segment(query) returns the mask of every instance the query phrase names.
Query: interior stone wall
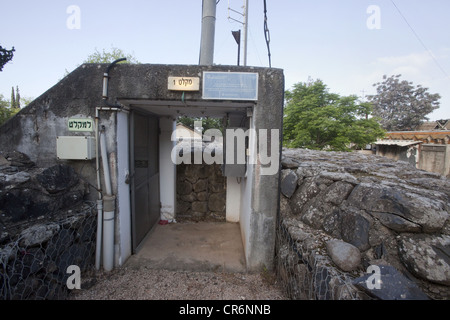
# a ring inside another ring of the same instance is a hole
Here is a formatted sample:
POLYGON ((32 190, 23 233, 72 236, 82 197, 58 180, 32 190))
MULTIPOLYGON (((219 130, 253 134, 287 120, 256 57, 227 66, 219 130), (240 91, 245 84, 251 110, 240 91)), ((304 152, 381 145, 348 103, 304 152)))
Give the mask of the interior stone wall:
POLYGON ((199 221, 226 221, 226 179, 222 174, 222 169, 220 164, 214 164, 210 165, 204 164, 183 164, 177 165, 177 219, 187 219, 199 221))

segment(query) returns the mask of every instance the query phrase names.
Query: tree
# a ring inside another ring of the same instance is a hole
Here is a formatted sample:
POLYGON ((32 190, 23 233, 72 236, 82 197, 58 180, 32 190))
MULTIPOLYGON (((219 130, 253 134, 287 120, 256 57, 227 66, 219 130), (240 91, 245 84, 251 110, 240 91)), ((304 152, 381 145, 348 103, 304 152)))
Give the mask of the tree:
POLYGON ((15 101, 16 103, 15 108, 19 109, 21 108, 21 104, 20 100, 21 100, 19 89, 18 85, 17 87, 16 85, 16 97, 15 101))
POLYGON ((25 97, 21 98, 19 91, 19 87, 16 85, 16 92, 12 86, 11 100, 9 101, 5 99, 0 93, 0 125, 1 125, 18 113, 21 109, 21 100, 25 106, 32 102, 34 98, 29 98, 25 97))
POLYGON ((83 62, 84 63, 111 63, 116 60, 124 57, 128 59, 123 63, 136 63, 136 64, 140 63, 133 55, 129 54, 127 54, 120 49, 113 47, 111 47, 111 51, 106 51, 104 48, 101 53, 96 49, 94 53, 89 55, 83 62))
POLYGON ((10 105, 11 110, 21 109, 21 98, 18 85, 17 87, 16 85, 16 92, 12 86, 11 98, 10 105))
POLYGON ((217 129, 223 132, 223 126, 222 119, 217 118, 201 117, 190 117, 182 116, 178 118, 178 122, 179 122, 188 127, 194 130, 194 122, 197 121, 202 121, 202 135, 206 130, 211 129, 217 129))
POLYGON ((295 84, 293 90, 286 92, 286 102, 283 125, 283 142, 286 147, 297 148, 306 148, 319 150, 328 149, 338 151, 349 151, 352 144, 359 148, 373 142, 378 138, 383 136, 384 132, 375 118, 368 118, 373 109, 369 103, 361 103, 356 96, 343 97, 329 92, 325 84, 321 80, 311 81, 295 84))
MULTIPOLYGON (((119 48, 111 47, 111 51, 106 51, 104 48, 101 53, 96 48, 94 53, 90 54, 82 63, 111 63, 116 60, 124 57, 128 60, 119 63, 133 63, 137 64, 141 63, 131 54, 127 54, 119 48)), ((68 76, 69 72, 66 68, 64 76, 68 76)))
POLYGON ((15 109, 16 107, 16 101, 14 87, 12 87, 11 98, 11 109, 15 109))
POLYGON ((5 64, 12 60, 14 53, 15 50, 13 46, 11 50, 8 50, 0 46, 0 70, 1 72, 5 64))
POLYGON ((2 125, 4 123, 17 113, 20 109, 11 109, 10 106, 11 102, 7 100, 5 100, 3 95, 0 94, 0 125, 2 125))
POLYGON ((421 85, 413 86, 413 83, 405 80, 400 80, 401 75, 397 75, 388 77, 384 74, 383 79, 385 81, 374 84, 377 88, 377 95, 367 96, 374 108, 374 115, 380 118, 382 127, 388 131, 409 131, 413 130, 425 120, 429 120, 426 116, 440 107, 439 99, 441 98, 439 94, 430 94, 427 88, 422 87, 421 85))

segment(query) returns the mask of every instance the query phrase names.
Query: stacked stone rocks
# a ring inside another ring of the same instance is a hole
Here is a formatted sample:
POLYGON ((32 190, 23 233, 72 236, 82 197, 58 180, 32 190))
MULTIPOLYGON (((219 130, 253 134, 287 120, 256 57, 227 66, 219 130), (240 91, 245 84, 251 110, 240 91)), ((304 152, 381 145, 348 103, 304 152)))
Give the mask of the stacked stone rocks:
POLYGON ((222 176, 221 165, 217 164, 208 165, 206 164, 181 164, 177 166, 177 219, 192 219, 196 221, 225 221, 226 215, 226 179, 222 176))
POLYGON ((69 276, 66 269, 70 266, 78 266, 83 274, 93 268, 95 255, 96 223, 96 216, 93 204, 83 201, 88 191, 86 184, 80 179, 72 167, 60 164, 49 168, 37 168, 26 155, 19 152, 2 152, 0 158, 0 299, 65 299, 70 291, 66 282, 69 276))
MULTIPOLYGON (((282 162, 281 205, 282 227, 289 231, 290 236, 304 252, 304 260, 321 261, 329 274, 337 273, 335 269, 350 276, 352 287, 372 297, 383 299, 450 299, 450 180, 440 175, 419 170, 407 163, 376 156, 357 153, 323 152, 299 149, 284 149, 282 162), (382 282, 381 288, 374 288, 366 281, 374 274, 368 272, 370 266, 378 266, 382 282)), ((331 277, 327 284, 331 286, 331 277)))

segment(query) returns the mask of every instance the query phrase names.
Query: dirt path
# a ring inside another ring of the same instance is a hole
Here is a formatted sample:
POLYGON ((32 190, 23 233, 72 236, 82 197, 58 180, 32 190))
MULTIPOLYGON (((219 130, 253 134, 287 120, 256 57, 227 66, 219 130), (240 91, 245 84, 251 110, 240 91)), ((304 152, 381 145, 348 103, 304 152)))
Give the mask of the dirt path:
POLYGON ((94 278, 82 281, 82 288, 71 295, 71 299, 78 300, 283 300, 287 299, 281 287, 274 274, 270 272, 252 273, 193 272, 187 271, 173 271, 153 269, 145 267, 137 268, 120 268, 108 273, 97 273, 94 278), (83 289, 85 285, 89 287, 89 283, 96 283, 87 289, 83 289))

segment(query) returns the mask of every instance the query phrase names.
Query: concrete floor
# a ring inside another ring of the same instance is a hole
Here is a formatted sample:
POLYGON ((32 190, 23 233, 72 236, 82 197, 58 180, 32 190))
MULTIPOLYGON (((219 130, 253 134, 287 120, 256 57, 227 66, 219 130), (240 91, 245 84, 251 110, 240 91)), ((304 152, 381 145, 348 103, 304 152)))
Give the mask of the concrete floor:
POLYGON ((246 272, 244 251, 241 236, 239 223, 211 222, 183 222, 163 225, 158 224, 149 233, 137 250, 137 253, 131 256, 126 263, 126 266, 140 266, 145 265, 150 268, 155 268, 182 271, 213 271, 246 272))

